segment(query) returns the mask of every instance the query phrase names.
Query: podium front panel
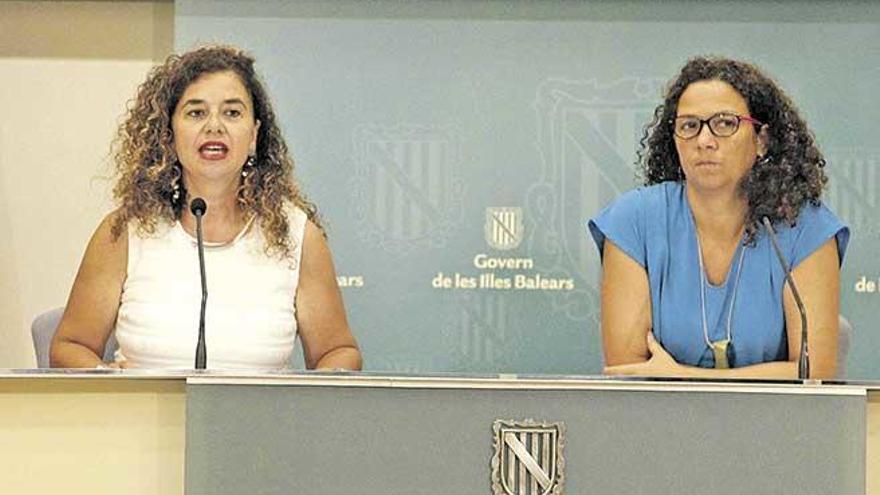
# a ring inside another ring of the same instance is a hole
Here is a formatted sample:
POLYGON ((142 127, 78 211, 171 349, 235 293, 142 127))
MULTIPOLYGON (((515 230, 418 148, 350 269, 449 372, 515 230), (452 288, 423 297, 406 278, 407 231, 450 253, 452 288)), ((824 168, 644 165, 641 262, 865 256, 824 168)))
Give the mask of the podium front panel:
POLYGON ((516 380, 428 380, 418 383, 296 380, 230 380, 209 378, 190 380, 187 392, 186 494, 213 494, 491 494, 491 460, 493 456, 493 423, 499 419, 565 423, 561 455, 564 461, 564 493, 577 495, 631 493, 671 494, 692 493, 739 494, 748 493, 865 494, 865 391, 831 386, 685 385, 650 383, 613 385, 603 381, 555 384, 551 381, 520 382, 516 380))

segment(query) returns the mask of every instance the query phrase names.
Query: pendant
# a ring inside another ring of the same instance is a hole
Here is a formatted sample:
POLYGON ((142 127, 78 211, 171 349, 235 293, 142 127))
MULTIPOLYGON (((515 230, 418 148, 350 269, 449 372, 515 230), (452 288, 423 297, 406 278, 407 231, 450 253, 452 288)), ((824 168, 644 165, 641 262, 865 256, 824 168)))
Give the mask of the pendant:
POLYGON ((728 354, 728 347, 731 339, 725 339, 723 340, 715 341, 711 342, 711 346, 714 356, 716 369, 729 369, 728 354))

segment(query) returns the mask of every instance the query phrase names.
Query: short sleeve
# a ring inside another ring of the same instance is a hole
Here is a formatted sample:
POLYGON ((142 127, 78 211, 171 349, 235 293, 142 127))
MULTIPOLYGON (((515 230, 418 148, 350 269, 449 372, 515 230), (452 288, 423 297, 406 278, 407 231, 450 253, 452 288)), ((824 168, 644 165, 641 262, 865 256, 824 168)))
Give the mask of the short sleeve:
POLYGON ((793 242, 791 256, 791 265, 793 269, 828 241, 832 236, 836 239, 840 264, 842 265, 849 240, 850 234, 849 228, 832 212, 823 204, 817 205, 806 205, 802 210, 795 225, 792 229, 792 238, 793 242))
POLYGON ((594 241, 602 257, 605 239, 610 240, 625 253, 644 268, 647 263, 645 235, 645 199, 644 189, 636 189, 627 192, 606 207, 595 217, 588 221, 587 228, 594 241))

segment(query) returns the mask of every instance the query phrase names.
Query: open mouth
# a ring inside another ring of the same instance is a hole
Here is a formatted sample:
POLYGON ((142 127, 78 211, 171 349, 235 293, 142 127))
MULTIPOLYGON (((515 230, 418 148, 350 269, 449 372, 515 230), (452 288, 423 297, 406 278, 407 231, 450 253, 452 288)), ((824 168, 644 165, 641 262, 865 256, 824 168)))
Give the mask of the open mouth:
POLYGON ((228 153, 228 148, 223 142, 206 142, 199 147, 199 154, 203 159, 212 160, 219 160, 225 158, 228 153))

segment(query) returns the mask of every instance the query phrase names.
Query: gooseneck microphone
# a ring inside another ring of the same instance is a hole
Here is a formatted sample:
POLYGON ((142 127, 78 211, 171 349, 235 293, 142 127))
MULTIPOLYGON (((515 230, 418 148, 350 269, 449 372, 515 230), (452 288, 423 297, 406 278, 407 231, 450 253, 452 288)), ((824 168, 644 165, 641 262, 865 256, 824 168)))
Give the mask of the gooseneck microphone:
POLYGON ((201 300, 198 338, 195 356, 195 369, 206 369, 205 317, 207 296, 206 276, 204 258, 204 250, 202 226, 202 218, 206 211, 207 207, 205 201, 201 198, 194 198, 190 205, 190 210, 196 219, 196 227, 201 286, 201 300))
POLYGON ((800 354, 798 370, 798 379, 807 381, 810 377, 810 370, 808 344, 807 319, 802 300, 798 292, 791 274, 790 267, 785 258, 778 243, 776 234, 768 217, 764 216, 761 221, 768 233, 777 257, 784 271, 785 279, 791 290, 799 312, 801 323, 801 331, 800 354))

